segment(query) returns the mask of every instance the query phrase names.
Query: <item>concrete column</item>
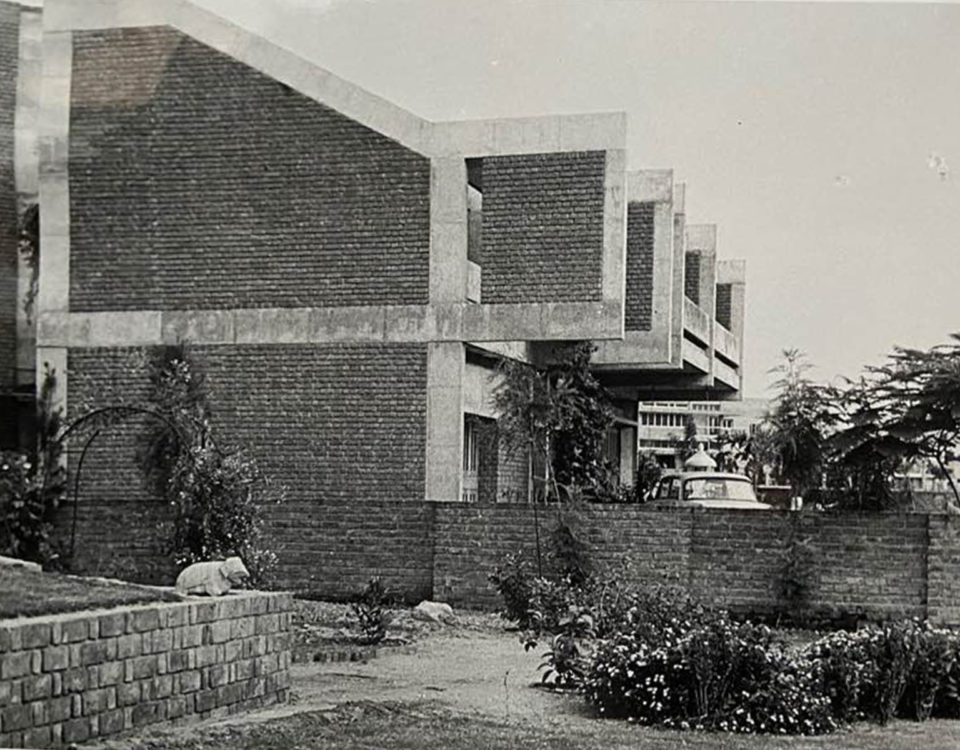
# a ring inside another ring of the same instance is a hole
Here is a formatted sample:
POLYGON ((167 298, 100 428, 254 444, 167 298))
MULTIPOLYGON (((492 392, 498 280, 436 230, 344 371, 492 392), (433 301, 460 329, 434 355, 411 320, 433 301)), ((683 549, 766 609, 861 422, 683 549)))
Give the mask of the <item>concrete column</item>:
MULTIPOLYGON (((38 127, 42 70, 42 20, 39 10, 23 8, 20 13, 19 46, 14 133, 14 165, 18 210, 20 214, 38 201, 39 181, 38 127)), ((17 342, 16 359, 17 385, 32 384, 36 365, 36 334, 35 330, 37 302, 34 298, 32 310, 28 315, 26 302, 33 289, 34 269, 29 266, 25 258, 17 254, 16 338, 17 342)))
POLYGON ((670 355, 672 363, 676 366, 682 366, 683 356, 683 309, 685 294, 685 254, 686 250, 685 195, 685 183, 679 183, 674 186, 673 201, 673 241, 672 250, 673 256, 672 281, 670 355))
POLYGON ((715 310, 717 274, 716 264, 717 249, 717 226, 712 224, 699 224, 687 226, 687 252, 699 252, 700 258, 699 298, 698 306, 709 315, 711 320, 715 319, 715 310))
POLYGON ((427 354, 426 476, 425 498, 429 501, 461 501, 463 442, 463 415, 465 360, 465 347, 459 342, 428 343, 427 354))
POLYGON ((461 157, 438 157, 431 160, 429 293, 430 303, 461 303, 466 301, 468 289, 467 258, 468 228, 466 161, 461 157))

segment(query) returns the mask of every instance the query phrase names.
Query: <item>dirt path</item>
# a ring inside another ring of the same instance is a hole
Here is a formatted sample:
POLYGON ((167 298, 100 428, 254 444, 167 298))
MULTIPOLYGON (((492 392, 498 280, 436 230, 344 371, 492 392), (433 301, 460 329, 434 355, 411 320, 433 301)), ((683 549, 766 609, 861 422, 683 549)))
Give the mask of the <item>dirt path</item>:
POLYGON ((383 655, 366 664, 356 663, 304 664, 293 665, 291 676, 297 702, 294 707, 313 706, 332 706, 349 701, 363 700, 400 702, 434 700, 461 712, 477 713, 500 721, 525 722, 556 721, 558 713, 577 715, 582 700, 562 697, 529 686, 539 680, 538 666, 544 647, 525 652, 514 633, 471 633, 467 635, 438 636, 423 641, 412 650, 383 655), (569 711, 558 712, 558 701, 570 701, 569 711))
POLYGON ((455 632, 449 634, 438 633, 404 649, 381 650, 380 655, 366 663, 352 662, 299 663, 291 665, 291 699, 287 704, 176 728, 154 727, 132 736, 107 740, 88 746, 105 750, 123 750, 149 738, 176 737, 214 728, 246 726, 301 713, 333 710, 344 703, 363 702, 399 704, 430 701, 460 714, 476 716, 511 724, 556 726, 558 722, 585 722, 588 711, 581 698, 554 694, 531 686, 539 681, 538 667, 544 647, 525 652, 515 632, 455 632))

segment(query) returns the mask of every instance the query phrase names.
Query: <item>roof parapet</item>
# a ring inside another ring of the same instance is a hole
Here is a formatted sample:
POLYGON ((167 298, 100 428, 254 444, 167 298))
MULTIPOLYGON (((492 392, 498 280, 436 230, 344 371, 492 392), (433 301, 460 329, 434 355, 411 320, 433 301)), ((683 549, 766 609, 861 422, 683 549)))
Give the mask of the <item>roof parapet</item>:
POLYGON ((721 260, 717 262, 717 283, 722 284, 746 284, 746 260, 740 259, 732 259, 730 260, 721 260))
POLYGON ((670 202, 674 194, 673 169, 657 169, 628 172, 627 177, 627 197, 629 202, 670 202))

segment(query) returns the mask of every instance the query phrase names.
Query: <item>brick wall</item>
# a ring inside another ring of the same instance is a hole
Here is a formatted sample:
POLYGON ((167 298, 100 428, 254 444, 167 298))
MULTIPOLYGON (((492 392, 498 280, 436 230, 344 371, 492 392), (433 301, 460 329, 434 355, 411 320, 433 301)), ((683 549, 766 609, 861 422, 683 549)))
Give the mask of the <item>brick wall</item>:
POLYGON ((429 160, 238 62, 172 30, 149 28, 75 33, 70 148, 71 249, 71 307, 76 311, 408 304, 427 303, 429 251, 429 160), (221 271, 230 267, 229 284, 221 271))
POLYGON ((716 319, 721 325, 730 330, 732 310, 731 306, 732 290, 732 285, 728 283, 726 284, 718 284, 716 288, 716 319))
POLYGON ((223 599, 142 606, 0 621, 0 746, 38 747, 78 742, 160 722, 183 723, 286 701, 289 684, 290 647, 289 632, 292 599, 290 595, 246 592, 223 599))
POLYGON ((605 152, 575 152, 483 158, 482 278, 480 295, 484 303, 558 302, 599 301, 601 297, 605 152))
POLYGON ((279 552, 281 560, 278 576, 282 586, 315 597, 330 599, 349 599, 360 593, 372 576, 380 576, 389 593, 398 594, 412 604, 430 598, 433 587, 434 503, 369 502, 358 499, 352 502, 333 502, 318 504, 294 514, 287 512, 282 516, 279 537, 285 540, 279 552))
POLYGON ((19 6, 0 1, 0 112, 0 393, 15 386, 16 366, 17 248, 17 202, 14 167, 14 116, 16 104, 17 76, 19 62, 19 6))
MULTIPOLYGON (((313 565, 324 563, 330 556, 314 547, 308 530, 319 504, 349 502, 365 507, 380 500, 422 501, 425 481, 426 347, 418 344, 327 345, 197 346, 191 350, 204 372, 214 422, 223 445, 248 450, 268 477, 287 488, 286 502, 269 512, 269 530, 282 558, 281 581, 300 586, 313 565)), ((78 568, 87 572, 120 573, 148 582, 169 582, 172 570, 158 561, 157 523, 167 518, 167 507, 145 492, 135 459, 136 441, 143 422, 135 420, 104 431, 89 450, 83 464, 76 543, 78 568), (130 534, 134 522, 143 533, 130 534)), ((68 356, 71 418, 95 406, 121 402, 143 403, 149 393, 145 352, 137 349, 71 349, 68 356)), ((71 503, 61 515, 61 529, 68 534, 73 522, 71 503)), ((77 468, 79 446, 73 446, 70 468, 77 468)))
POLYGON ((700 297, 699 291, 700 279, 700 273, 701 253, 694 251, 685 252, 685 271, 684 282, 685 296, 699 305, 700 297))
POLYGON ((651 202, 629 203, 627 214, 626 294, 625 307, 625 329, 633 331, 650 330, 652 311, 654 260, 654 216, 655 204, 651 202))

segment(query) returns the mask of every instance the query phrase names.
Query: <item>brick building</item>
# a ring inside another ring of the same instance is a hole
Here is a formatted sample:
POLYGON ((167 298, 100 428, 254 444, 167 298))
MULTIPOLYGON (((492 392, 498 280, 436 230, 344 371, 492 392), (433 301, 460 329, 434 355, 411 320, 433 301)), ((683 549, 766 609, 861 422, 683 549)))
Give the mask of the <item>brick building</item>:
MULTIPOLYGON (((596 371, 620 399, 612 452, 629 479, 636 450, 637 399, 738 397, 745 293, 742 262, 717 262, 716 228, 685 223, 684 191, 669 171, 627 172, 625 115, 613 114, 429 123, 296 55, 185 0, 47 1, 43 10, 42 95, 16 104, 39 122, 41 253, 35 362, 38 373, 48 363, 59 373, 58 398, 71 417, 118 394, 134 402, 148 387, 143 354, 148 348, 188 340, 205 370, 218 426, 229 441, 249 448, 266 471, 288 487, 288 502, 271 516, 280 546, 291 557, 306 543, 295 531, 321 504, 342 502, 495 500, 528 496, 530 462, 499 447, 491 402, 496 364, 503 357, 542 363, 558 342, 587 339, 597 342, 596 371)), ((154 535, 123 535, 133 507, 147 524, 163 513, 145 493, 132 459, 136 425, 130 424, 100 436, 84 460, 79 549, 90 568, 102 557, 149 556, 154 535)), ((7 27, 13 5, 0 1, 7 27)), ((20 44, 20 64, 32 46, 20 44)))

